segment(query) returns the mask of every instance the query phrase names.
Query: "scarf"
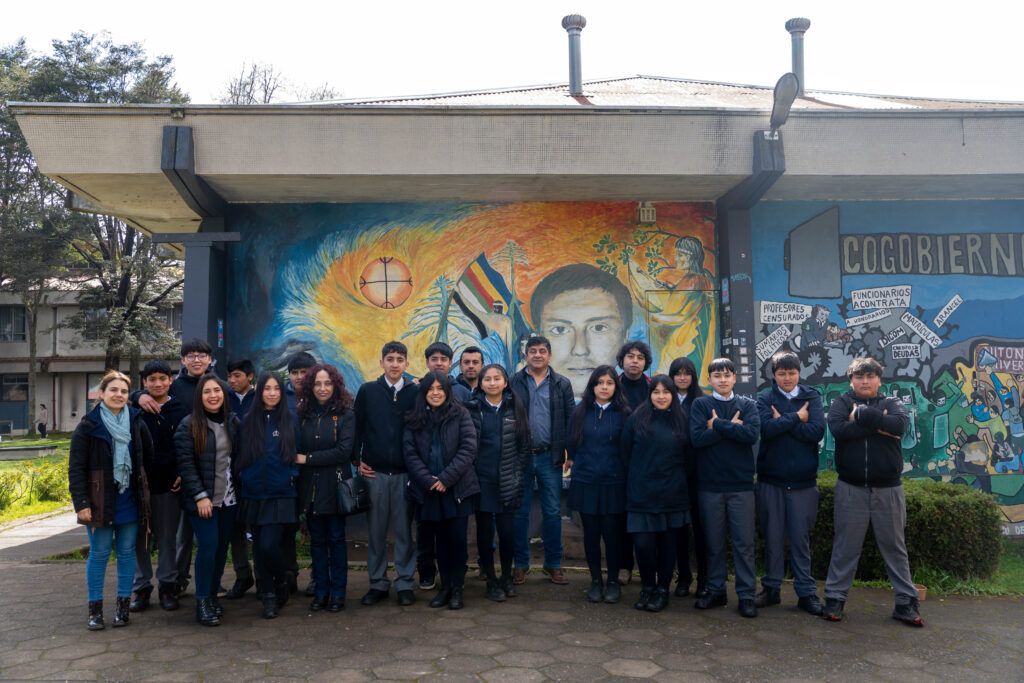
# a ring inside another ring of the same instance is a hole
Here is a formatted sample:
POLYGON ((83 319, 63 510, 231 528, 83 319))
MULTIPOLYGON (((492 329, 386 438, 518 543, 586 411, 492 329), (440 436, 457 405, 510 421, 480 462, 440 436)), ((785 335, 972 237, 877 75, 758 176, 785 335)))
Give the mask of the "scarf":
POLYGON ((123 494, 129 486, 132 467, 129 449, 131 437, 129 409, 126 405, 117 415, 113 414, 105 404, 100 403, 100 415, 104 425, 111 436, 114 448, 113 461, 113 475, 119 493, 123 494))

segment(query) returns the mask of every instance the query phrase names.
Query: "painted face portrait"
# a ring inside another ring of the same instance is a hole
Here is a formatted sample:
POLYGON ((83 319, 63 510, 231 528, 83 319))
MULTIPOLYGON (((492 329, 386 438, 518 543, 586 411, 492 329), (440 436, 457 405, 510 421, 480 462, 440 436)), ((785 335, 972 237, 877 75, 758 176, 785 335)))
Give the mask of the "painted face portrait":
POLYGON ((531 300, 531 312, 536 330, 551 341, 551 368, 569 379, 577 400, 582 396, 591 373, 600 364, 616 365, 615 355, 625 341, 632 321, 632 302, 628 290, 616 277, 587 264, 574 264, 554 271, 538 283, 531 300))

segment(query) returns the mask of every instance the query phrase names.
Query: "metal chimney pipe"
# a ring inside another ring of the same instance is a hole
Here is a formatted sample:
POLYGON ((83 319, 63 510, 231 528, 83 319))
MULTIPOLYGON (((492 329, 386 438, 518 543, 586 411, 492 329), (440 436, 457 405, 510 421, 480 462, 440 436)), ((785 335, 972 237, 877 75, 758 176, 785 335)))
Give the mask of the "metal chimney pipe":
POLYGON ((801 96, 805 93, 804 72, 804 50, 803 45, 804 34, 809 28, 811 23, 809 19, 803 18, 792 18, 786 22, 785 27, 792 37, 792 72, 798 77, 798 90, 797 95, 801 96))
POLYGON ((583 96, 581 68, 581 56, 580 37, 582 29, 586 26, 586 19, 582 15, 573 14, 563 17, 561 25, 568 32, 569 50, 570 94, 574 96, 583 96))

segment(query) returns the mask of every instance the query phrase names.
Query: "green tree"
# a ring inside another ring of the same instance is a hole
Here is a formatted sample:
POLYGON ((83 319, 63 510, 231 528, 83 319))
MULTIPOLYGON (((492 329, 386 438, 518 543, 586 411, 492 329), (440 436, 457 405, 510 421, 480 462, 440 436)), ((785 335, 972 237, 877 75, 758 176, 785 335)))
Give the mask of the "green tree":
MULTIPOLYGON (((143 346, 163 352, 171 343, 158 311, 174 303, 183 283, 178 262, 163 257, 151 240, 115 217, 73 214, 64 208, 65 190, 40 174, 12 115, 4 108, 0 134, 0 196, 5 216, 0 246, 6 253, 13 239, 42 230, 50 254, 70 255, 62 265, 74 266, 79 280, 88 280, 80 297, 81 310, 68 324, 86 339, 101 341, 105 347, 105 368, 120 368, 122 357, 128 354, 135 363, 143 346)), ((135 104, 140 103, 187 103, 188 98, 173 81, 172 57, 164 55, 150 58, 140 43, 116 44, 107 34, 74 33, 68 41, 54 41, 51 55, 36 55, 27 50, 23 40, 0 50, 0 100, 11 101, 135 104)), ((0 261, 0 276, 8 269, 0 261)))

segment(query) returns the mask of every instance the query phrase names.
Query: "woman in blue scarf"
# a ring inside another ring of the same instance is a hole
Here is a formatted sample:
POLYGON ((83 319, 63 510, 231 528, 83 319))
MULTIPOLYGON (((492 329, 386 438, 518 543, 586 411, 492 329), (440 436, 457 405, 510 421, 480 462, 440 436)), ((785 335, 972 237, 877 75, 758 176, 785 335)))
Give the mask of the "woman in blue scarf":
POLYGON ((134 576, 136 543, 145 543, 148 531, 149 497, 145 466, 153 460, 153 446, 150 434, 140 417, 140 411, 127 405, 130 388, 129 379, 120 372, 110 371, 101 379, 97 404, 81 421, 72 436, 69 460, 69 489, 79 523, 87 526, 90 550, 86 567, 89 605, 88 630, 104 629, 103 608, 104 577, 112 546, 115 552, 117 572, 117 599, 113 627, 128 626, 131 588, 134 576))

